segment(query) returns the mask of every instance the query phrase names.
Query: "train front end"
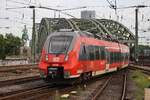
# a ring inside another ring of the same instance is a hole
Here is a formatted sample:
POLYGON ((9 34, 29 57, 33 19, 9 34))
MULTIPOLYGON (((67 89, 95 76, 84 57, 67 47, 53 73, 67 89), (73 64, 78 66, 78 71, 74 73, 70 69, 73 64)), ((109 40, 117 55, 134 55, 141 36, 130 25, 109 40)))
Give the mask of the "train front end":
POLYGON ((49 35, 45 43, 42 51, 40 63, 39 62, 40 75, 43 79, 48 80, 62 80, 66 79, 75 78, 79 76, 76 72, 76 65, 77 59, 76 61, 77 56, 75 51, 74 49, 75 43, 77 36, 78 35, 74 32, 58 32, 54 33, 51 33, 53 34, 49 35))

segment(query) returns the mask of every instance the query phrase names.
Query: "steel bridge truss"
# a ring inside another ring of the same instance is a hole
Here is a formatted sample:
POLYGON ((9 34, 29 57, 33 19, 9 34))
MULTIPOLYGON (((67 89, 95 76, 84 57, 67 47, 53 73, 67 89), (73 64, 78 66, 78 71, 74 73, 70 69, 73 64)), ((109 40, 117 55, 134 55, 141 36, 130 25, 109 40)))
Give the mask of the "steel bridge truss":
POLYGON ((77 31, 84 31, 92 33, 96 38, 102 39, 110 41, 115 41, 119 42, 124 43, 132 47, 134 45, 135 41, 135 37, 133 33, 126 27, 120 23, 116 21, 107 19, 78 19, 72 18, 74 19, 57 18, 43 18, 41 21, 39 29, 38 38, 38 42, 37 47, 38 45, 37 53, 40 53, 44 43, 46 39, 49 34, 60 29, 73 29, 77 31))

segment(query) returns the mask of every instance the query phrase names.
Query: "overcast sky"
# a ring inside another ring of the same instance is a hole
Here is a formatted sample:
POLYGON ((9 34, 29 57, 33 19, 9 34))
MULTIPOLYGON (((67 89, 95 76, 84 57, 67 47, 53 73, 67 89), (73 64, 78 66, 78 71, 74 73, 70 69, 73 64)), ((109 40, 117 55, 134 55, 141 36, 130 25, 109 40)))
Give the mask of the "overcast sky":
MULTIPOLYGON (((22 34, 22 30, 25 24, 26 25, 27 25, 29 37, 31 38, 32 18, 32 10, 27 8, 25 9, 13 9, 6 10, 6 8, 21 7, 27 6, 30 5, 34 5, 39 6, 39 5, 48 7, 60 9, 71 8, 77 7, 88 6, 88 8, 84 9, 73 10, 71 11, 65 11, 68 13, 78 18, 80 18, 80 11, 85 10, 95 10, 96 12, 96 17, 99 18, 110 18, 114 20, 117 20, 115 13, 115 11, 109 8, 109 4, 108 4, 107 0, 1 0, 0 7, 0 34, 9 33, 14 33, 12 34, 19 36, 20 38, 22 34), (6 27, 11 27, 8 29, 4 28, 6 27), (4 18, 10 18, 8 19, 2 19, 4 18)), ((135 16, 135 9, 131 8, 133 9, 126 9, 118 10, 117 13, 119 17, 119 19, 118 21, 122 23, 134 32, 135 16), (121 21, 121 16, 123 16, 123 18, 121 21)), ((150 32, 143 33, 141 30, 148 30, 149 27, 150 29, 150 21, 146 21, 149 19, 150 19, 150 8, 143 8, 139 10, 139 21, 140 37, 143 36, 149 37, 150 39, 150 32)), ((150 6, 150 0, 117 0, 117 6, 120 7, 131 6, 138 5, 142 4, 150 6)), ((54 11, 50 11, 41 9, 36 9, 36 23, 39 23, 42 17, 54 17, 54 11)), ((60 16, 69 18, 69 16, 63 15, 60 16)), ((114 0, 108 0, 110 1, 114 4, 114 0)), ((56 14, 58 18, 58 13, 56 13, 56 14)))

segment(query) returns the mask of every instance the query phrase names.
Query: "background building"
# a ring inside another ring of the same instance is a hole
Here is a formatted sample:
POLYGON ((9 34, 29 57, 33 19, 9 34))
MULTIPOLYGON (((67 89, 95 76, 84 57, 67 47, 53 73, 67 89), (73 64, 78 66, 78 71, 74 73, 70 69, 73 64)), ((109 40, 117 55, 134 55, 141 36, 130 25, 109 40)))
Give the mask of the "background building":
POLYGON ((96 12, 93 10, 84 10, 86 11, 81 11, 81 18, 88 19, 96 18, 95 17, 96 12))

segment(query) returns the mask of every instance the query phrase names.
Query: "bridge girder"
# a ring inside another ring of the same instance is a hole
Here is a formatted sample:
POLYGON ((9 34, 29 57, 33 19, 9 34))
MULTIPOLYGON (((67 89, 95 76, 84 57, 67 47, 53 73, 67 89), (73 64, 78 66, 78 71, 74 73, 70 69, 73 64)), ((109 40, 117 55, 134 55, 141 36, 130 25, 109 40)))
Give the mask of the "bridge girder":
POLYGON ((80 31, 86 31, 94 34, 95 35, 99 35, 103 40, 108 35, 121 42, 130 45, 128 46, 133 46, 133 45, 135 42, 135 37, 133 33, 126 27, 122 24, 116 21, 107 19, 78 19, 72 18, 74 19, 57 18, 43 18, 41 21, 38 36, 38 48, 37 53, 40 53, 46 39, 49 34, 60 29, 72 29, 80 31))
MULTIPOLYGON (((134 41, 135 39, 135 37, 133 33, 126 27, 122 24, 116 21, 107 19, 98 19, 98 21, 104 25, 111 33, 111 34, 115 35, 115 36, 118 40, 122 39, 120 40, 125 40, 134 41)), ((134 43, 133 41, 132 43, 134 43)))

